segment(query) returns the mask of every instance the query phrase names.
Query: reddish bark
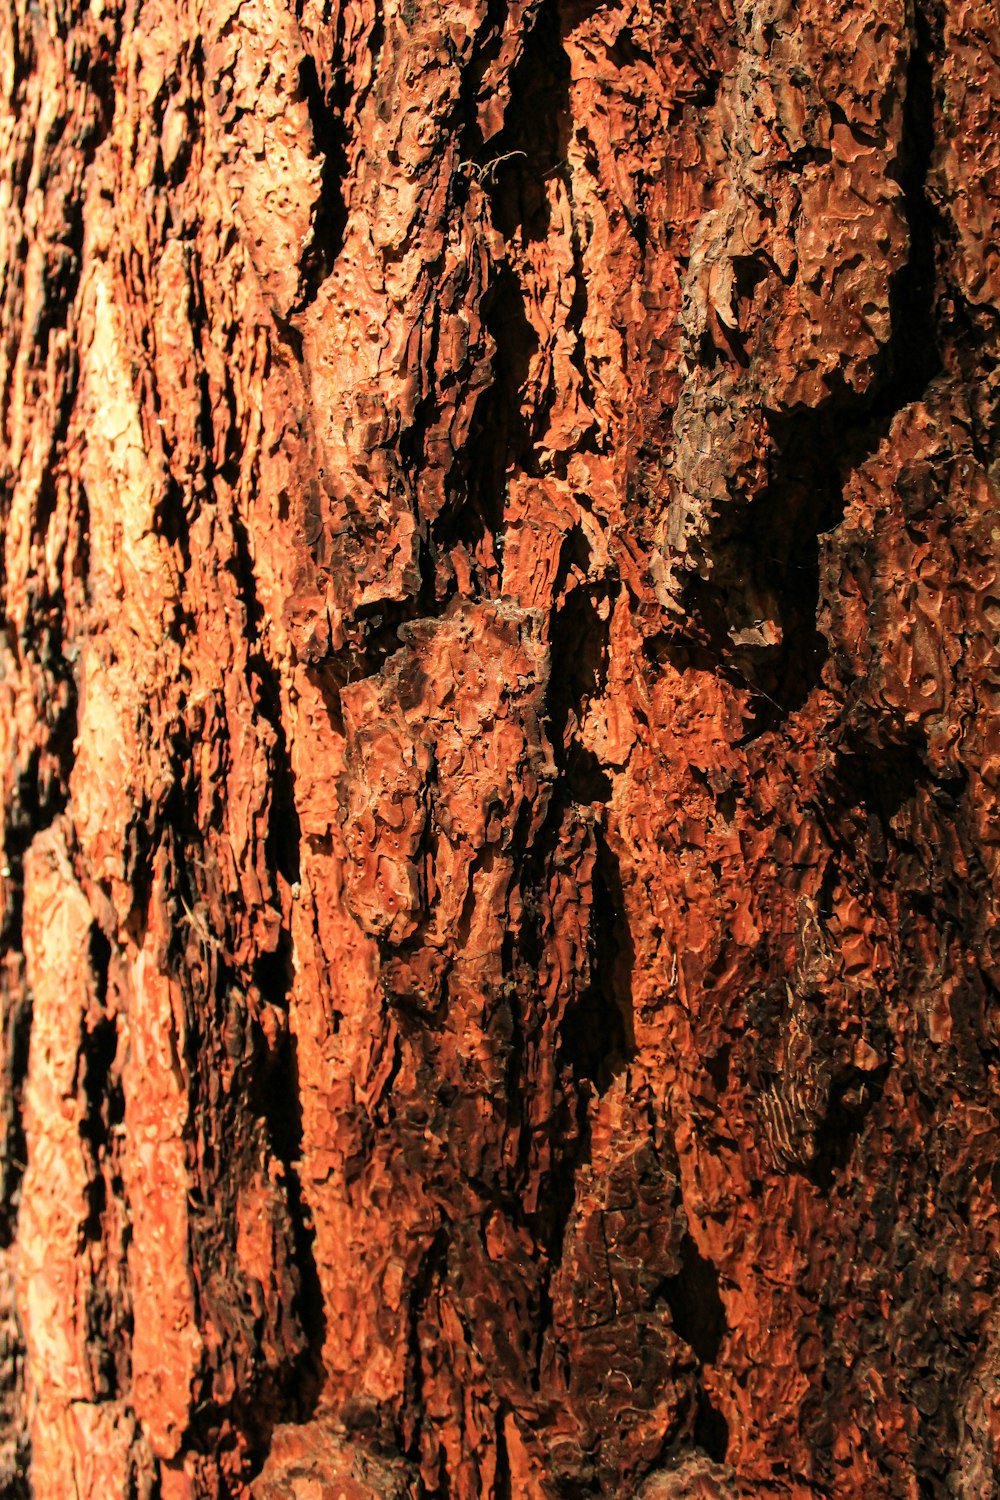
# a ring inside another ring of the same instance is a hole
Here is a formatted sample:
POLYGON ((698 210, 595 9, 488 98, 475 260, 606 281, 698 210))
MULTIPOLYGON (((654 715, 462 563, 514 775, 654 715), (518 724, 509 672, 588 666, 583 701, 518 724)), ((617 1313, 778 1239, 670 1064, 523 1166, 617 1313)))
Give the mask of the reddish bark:
POLYGON ((997 814, 1000 36, 991 0, 666 6, 589 0, 309 1, 14 1, 0 21, 2 610, 0 708, 3 1103, 0 1437, 4 1493, 55 1497, 494 1497, 982 1497, 1000 1484, 997 814))

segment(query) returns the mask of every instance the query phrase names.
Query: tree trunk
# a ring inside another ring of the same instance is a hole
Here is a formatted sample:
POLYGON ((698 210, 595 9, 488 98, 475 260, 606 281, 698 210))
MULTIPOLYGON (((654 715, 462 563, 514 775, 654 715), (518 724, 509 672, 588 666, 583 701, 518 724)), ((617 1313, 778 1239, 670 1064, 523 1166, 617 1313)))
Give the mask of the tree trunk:
POLYGON ((4 518, 0 668, 3 959, 0 1487, 38 1500, 574 1497, 986 1498, 1000 1487, 1000 744, 1000 315, 1000 38, 993 0, 722 0, 692 8, 639 0, 7 0, 0 23, 0 488, 4 518))

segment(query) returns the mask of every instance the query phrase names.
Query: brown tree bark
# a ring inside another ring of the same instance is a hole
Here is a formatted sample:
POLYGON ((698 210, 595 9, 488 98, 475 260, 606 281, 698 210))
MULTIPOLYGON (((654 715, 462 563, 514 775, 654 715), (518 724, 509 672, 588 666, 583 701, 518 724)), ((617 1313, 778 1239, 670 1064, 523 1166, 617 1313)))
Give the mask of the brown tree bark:
POLYGON ((994 0, 729 0, 685 6, 641 0, 9 0, 0 17, 0 456, 3 532, 0 734, 3 959, 0 1490, 39 1499, 701 1497, 987 1497, 1000 1491, 1000 938, 998 934, 1000 38, 994 0))

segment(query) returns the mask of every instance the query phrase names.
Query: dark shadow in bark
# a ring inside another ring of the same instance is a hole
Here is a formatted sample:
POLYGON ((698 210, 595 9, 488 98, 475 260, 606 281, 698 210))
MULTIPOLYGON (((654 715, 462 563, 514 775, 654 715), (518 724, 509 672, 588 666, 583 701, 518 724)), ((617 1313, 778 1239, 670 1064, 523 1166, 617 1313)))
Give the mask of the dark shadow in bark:
MULTIPOLYGON (((484 144, 476 117, 478 90, 486 68, 498 49, 502 11, 498 8, 489 45, 464 78, 460 110, 465 171, 475 175, 490 202, 492 221, 505 238, 545 239, 551 216, 544 178, 561 166, 568 115, 569 61, 562 44, 558 4, 547 0, 540 8, 518 64, 512 72, 504 128, 484 144)), ((539 472, 534 450, 537 434, 544 428, 551 396, 529 414, 522 409, 522 392, 539 339, 525 312, 523 293, 513 265, 505 261, 481 300, 483 323, 494 341, 493 382, 478 400, 470 434, 459 460, 456 491, 450 504, 434 524, 434 544, 442 547, 453 538, 472 548, 484 533, 499 542, 510 474, 517 469, 530 476, 539 472)))
MULTIPOLYGON (((657 1299, 666 1302, 677 1334, 691 1349, 703 1367, 715 1365, 727 1327, 724 1307, 719 1291, 718 1272, 713 1264, 702 1256, 689 1233, 684 1237, 681 1247, 681 1269, 677 1274, 664 1280, 657 1291, 657 1299)), ((725 1460, 729 1437, 727 1421, 710 1400, 703 1383, 699 1380, 692 1436, 692 1442, 719 1463, 725 1460)))
POLYGON ((264 645, 267 619, 258 598, 249 541, 241 517, 233 510, 232 519, 236 556, 236 571, 247 616, 248 637, 251 644, 247 661, 248 686, 275 737, 271 758, 271 797, 267 834, 268 869, 281 873, 290 885, 299 881, 300 826, 296 807, 290 752, 285 736, 280 694, 280 674, 268 658, 264 645))
POLYGON ((496 1414, 496 1469, 494 1481, 493 1500, 514 1500, 510 1462, 504 1425, 507 1408, 505 1403, 500 1402, 496 1414))
POLYGON ((813 806, 833 846, 855 856, 861 837, 870 859, 885 860, 887 840, 892 840, 892 824, 904 807, 911 802, 928 773, 919 735, 910 734, 890 742, 875 724, 870 726, 873 737, 869 743, 865 725, 858 725, 859 733, 850 733, 828 776, 822 780, 824 795, 813 806))
POLYGON ((559 0, 543 0, 519 61, 510 76, 510 102, 505 113, 504 126, 479 152, 477 161, 489 192, 494 223, 507 240, 517 232, 530 241, 546 239, 550 224, 550 208, 545 185, 545 178, 564 167, 569 112, 570 62, 564 46, 559 0))
POLYGON ((347 172, 347 135, 343 125, 344 110, 349 100, 348 87, 343 69, 338 73, 338 86, 326 98, 318 76, 315 60, 308 53, 301 61, 299 69, 299 85, 309 113, 315 147, 323 156, 321 183, 311 239, 302 263, 302 289, 300 307, 312 299, 334 264, 343 245, 348 216, 341 186, 347 172))
MULTIPOLYGON (((635 1053, 631 979, 634 955, 618 861, 597 816, 592 830, 596 848, 589 938, 590 982, 566 1012, 557 1043, 560 1064, 569 1064, 576 1088, 563 1124, 564 1149, 559 1153, 539 1231, 554 1266, 559 1265, 563 1240, 575 1195, 577 1172, 590 1156, 590 1134, 587 1100, 590 1087, 603 1094, 635 1053)), ((607 675, 610 607, 603 619, 590 589, 582 587, 571 590, 553 618, 551 640, 552 672, 547 696, 548 730, 559 774, 546 824, 524 864, 523 879, 530 912, 533 891, 544 892, 548 884, 548 862, 554 854, 566 814, 597 814, 611 796, 611 783, 595 755, 580 742, 578 731, 590 699, 602 693, 607 675)), ((565 539, 553 595, 562 596, 574 564, 586 575, 590 552, 582 534, 576 531, 565 539)), ((541 934, 533 936, 528 922, 521 957, 529 973, 541 958, 541 934)), ((544 1327, 548 1295, 543 1291, 542 1323, 544 1327)))
POLYGON ((691 639, 659 643, 679 664, 700 665, 730 678, 735 686, 752 689, 756 711, 747 727, 753 736, 779 728, 789 713, 801 707, 820 681, 829 648, 816 626, 820 601, 820 538, 842 518, 847 480, 880 446, 898 412, 923 397, 942 369, 936 300, 935 241, 942 236, 942 225, 925 189, 933 148, 933 86, 930 53, 933 44, 928 19, 917 7, 908 67, 898 179, 902 188, 910 242, 908 257, 890 285, 891 334, 870 391, 858 396, 836 373, 828 378, 830 396, 818 407, 766 413, 771 446, 767 487, 743 512, 728 512, 704 547, 713 562, 712 578, 691 577, 685 593, 696 623, 691 639), (736 647, 729 636, 732 622, 752 615, 746 600, 769 597, 776 600, 783 640, 776 647, 736 647))
MULTIPOLYGON (((348 221, 348 210, 342 186, 348 172, 349 131, 346 123, 353 102, 352 75, 347 66, 351 49, 344 36, 350 21, 349 12, 340 9, 337 14, 337 34, 330 59, 323 59, 324 74, 321 78, 315 58, 307 52, 299 67, 299 87, 309 113, 315 149, 323 155, 321 186, 311 239, 302 264, 302 289, 297 311, 311 302, 340 254, 348 221)), ((378 63, 384 38, 384 23, 380 8, 377 4, 368 42, 372 73, 372 88, 379 88, 378 63)), ((294 347, 295 333, 290 323, 282 323, 282 337, 294 347)), ((297 362, 302 363, 300 342, 297 362)), ((308 47, 309 37, 304 31, 303 38, 308 47)))
POLYGON ((11 998, 5 974, 0 980, 5 1028, 5 1073, 0 1081, 5 1129, 4 1150, 0 1178, 2 1197, 0 1204, 0 1248, 7 1249, 13 1242, 16 1231, 21 1184, 27 1160, 27 1147, 22 1110, 22 1092, 27 1075, 32 1014, 31 1000, 26 995, 11 998))
POLYGON ((284 1186, 293 1239, 295 1264, 299 1279, 298 1295, 293 1308, 303 1332, 306 1346, 283 1380, 285 1405, 277 1420, 308 1421, 315 1411, 324 1378, 322 1354, 326 1330, 323 1296, 314 1253, 315 1231, 311 1224, 295 1165, 301 1153, 302 1131, 302 1109, 296 1039, 286 1033, 257 1100, 268 1123, 270 1138, 275 1154, 284 1166, 284 1186))
POLYGON ((702 1257, 689 1233, 684 1238, 681 1247, 681 1270, 675 1275, 665 1279, 657 1293, 668 1305, 676 1332, 691 1348, 702 1364, 711 1365, 716 1361, 726 1329, 725 1309, 720 1296, 718 1273, 713 1263, 702 1257))
MULTIPOLYGON (((220 897, 218 874, 189 852, 203 846, 197 820, 199 794, 187 745, 180 737, 175 748, 174 782, 161 818, 171 853, 167 884, 177 903, 174 963, 187 1008, 190 1117, 200 1167, 191 1216, 192 1259, 204 1316, 214 1321, 239 1360, 248 1358, 246 1310, 239 1302, 235 1244, 239 1189, 259 1168, 262 1150, 280 1160, 292 1264, 282 1291, 302 1334, 297 1348, 293 1336, 273 1364, 256 1368, 231 1402, 218 1403, 207 1391, 191 1419, 191 1442, 202 1451, 215 1452, 228 1419, 245 1434, 254 1463, 262 1463, 277 1423, 308 1421, 315 1409, 322 1382, 323 1302, 313 1247, 314 1234, 296 1170, 302 1135, 300 1087, 294 1038, 287 1031, 288 996, 293 979, 291 935, 283 926, 273 951, 255 953, 250 973, 236 973, 227 957, 230 916, 220 897), (247 983, 252 983, 286 1023, 272 1052, 247 1008, 247 983), (218 1079, 233 1072, 233 1087, 220 1091, 218 1079), (218 1275, 219 1265, 232 1268, 228 1281, 218 1275)), ((234 548, 230 564, 246 613, 248 690, 271 734, 270 789, 266 838, 266 868, 292 886, 299 878, 299 826, 290 756, 284 732, 278 676, 266 653, 264 613, 258 597, 249 541, 240 514, 230 511, 234 548)))
MULTIPOLYGON (((90 1178, 87 1191, 88 1217, 83 1233, 99 1246, 104 1240, 109 1185, 113 1197, 122 1200, 126 1192, 116 1165, 116 1136, 125 1118, 124 1095, 117 1066, 118 1030, 114 1015, 103 1014, 82 1033, 78 1076, 85 1109, 79 1136, 90 1154, 90 1178)), ((131 1314, 108 1285, 103 1272, 104 1258, 101 1254, 87 1297, 88 1351, 95 1387, 105 1399, 115 1399, 127 1386, 130 1376, 130 1354, 131 1314)), ((95 983, 96 998, 102 1009, 106 1004, 111 946, 95 922, 90 934, 90 961, 95 983)))
POLYGON ((632 997, 632 975, 634 951, 627 919, 618 861, 600 830, 596 832, 597 852, 594 874, 594 896, 591 925, 591 982, 565 1018, 560 1037, 560 1056, 570 1062, 576 1080, 590 1080, 598 1094, 604 1094, 635 1054, 632 997))
MULTIPOLYGON (((79 1079, 86 1110, 80 1126, 81 1139, 90 1147, 92 1173, 88 1187, 88 1221, 84 1229, 89 1238, 100 1242, 102 1235, 102 1218, 106 1205, 106 1184, 102 1164, 108 1154, 111 1128, 124 1119, 124 1100, 122 1090, 113 1072, 118 1043, 117 1026, 113 1016, 103 1015, 83 1031, 80 1044, 79 1079)), ((103 1006, 107 992, 110 945, 96 923, 91 929, 90 956, 98 1002, 103 1006)))
MULTIPOLYGON (((450 1240, 447 1226, 441 1225, 436 1231, 423 1257, 408 1299, 408 1349, 405 1379, 404 1412, 412 1425, 409 1437, 401 1428, 397 1435, 400 1452, 416 1462, 420 1457, 420 1440, 425 1420, 423 1389, 424 1358, 420 1325, 426 1314, 431 1297, 446 1275, 450 1240)), ((443 1493, 447 1494, 446 1475, 443 1493)))
POLYGON ((10 946, 20 952, 23 908, 23 856, 37 834, 49 828, 65 808, 68 800, 69 777, 74 761, 74 743, 77 730, 77 695, 72 663, 50 625, 30 621, 28 637, 19 643, 18 655, 43 675, 50 693, 45 706, 45 722, 48 733, 44 746, 33 745, 18 775, 15 800, 7 815, 5 850, 11 873, 11 898, 6 930, 10 935, 10 946))
POLYGON ((726 1459, 730 1435, 729 1424, 721 1411, 711 1403, 704 1385, 699 1385, 692 1439, 694 1446, 705 1452, 709 1458, 719 1463, 724 1463, 726 1459))
POLYGON ((493 384, 479 399, 464 454, 467 477, 467 502, 455 512, 448 526, 449 535, 472 546, 483 532, 498 537, 502 526, 509 472, 515 467, 532 472, 532 442, 529 424, 521 409, 520 394, 539 340, 526 316, 519 281, 509 265, 503 265, 480 304, 484 325, 494 340, 493 384))
POLYGON ((881 1098, 891 1064, 886 1063, 873 1072, 865 1073, 852 1067, 832 1084, 825 1112, 816 1129, 814 1156, 806 1175, 822 1192, 829 1193, 838 1175, 843 1173, 851 1157, 855 1143, 873 1109, 881 1098))

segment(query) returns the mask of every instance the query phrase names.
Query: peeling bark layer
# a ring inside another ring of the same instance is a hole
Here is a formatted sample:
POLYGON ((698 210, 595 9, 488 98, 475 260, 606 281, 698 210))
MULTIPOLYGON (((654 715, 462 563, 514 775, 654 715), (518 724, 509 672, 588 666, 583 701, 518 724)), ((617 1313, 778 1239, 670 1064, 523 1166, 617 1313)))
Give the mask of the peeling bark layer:
POLYGON ((42 1500, 477 1497, 984 1497, 1000 1486, 999 744, 1000 36, 990 0, 769 0, 696 6, 584 0, 200 0, 13 0, 0 19, 0 497, 2 501, 0 1025, 0 1486, 42 1500))

